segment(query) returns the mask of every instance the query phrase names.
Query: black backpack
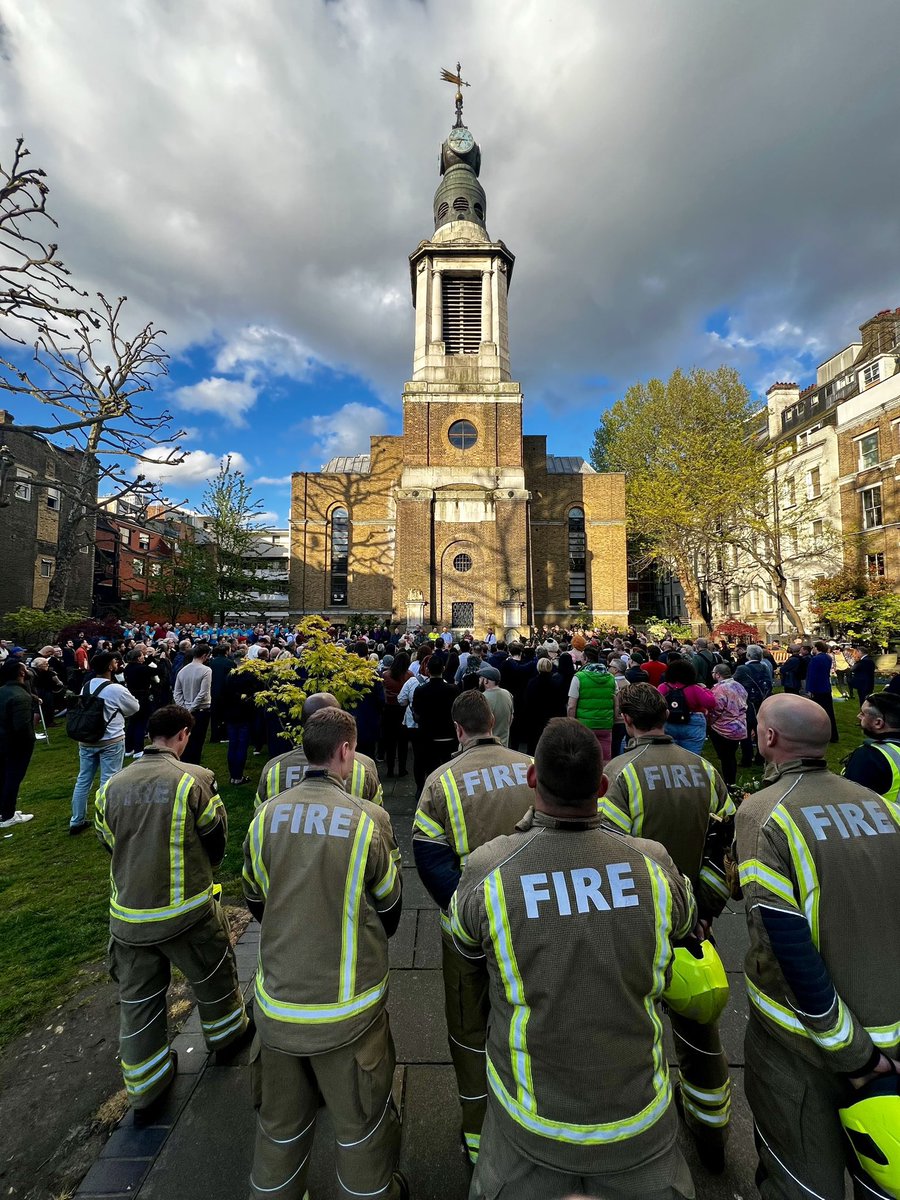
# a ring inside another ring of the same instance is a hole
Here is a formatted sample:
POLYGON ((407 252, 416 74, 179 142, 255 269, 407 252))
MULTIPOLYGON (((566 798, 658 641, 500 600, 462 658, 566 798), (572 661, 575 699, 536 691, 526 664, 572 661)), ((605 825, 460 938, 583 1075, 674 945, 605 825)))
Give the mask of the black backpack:
POLYGON ((106 717, 105 704, 101 696, 104 689, 111 685, 112 680, 106 680, 92 693, 88 691, 90 680, 85 685, 76 701, 70 706, 66 720, 66 732, 70 738, 84 744, 92 745, 100 742, 111 719, 106 717))
POLYGON ((683 688, 669 685, 666 692, 665 697, 667 708, 667 723, 679 725, 689 723, 692 714, 688 707, 683 688))

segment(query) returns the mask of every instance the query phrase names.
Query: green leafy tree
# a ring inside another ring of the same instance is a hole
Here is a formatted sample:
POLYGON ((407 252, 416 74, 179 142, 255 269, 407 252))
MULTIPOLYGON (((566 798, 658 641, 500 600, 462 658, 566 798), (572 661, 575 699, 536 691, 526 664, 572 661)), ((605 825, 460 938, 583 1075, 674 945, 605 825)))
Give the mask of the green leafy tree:
POLYGON ((280 715, 286 736, 298 745, 302 742, 301 714, 304 702, 309 695, 322 691, 334 694, 343 709, 353 708, 372 689, 377 678, 376 666, 334 642, 328 634, 328 625, 322 617, 314 616, 303 619, 297 627, 297 638, 303 645, 298 658, 286 658, 264 663, 258 659, 246 662, 238 669, 255 673, 266 685, 256 698, 257 704, 280 715))
POLYGON ((254 500, 251 487, 242 472, 233 467, 230 456, 223 461, 217 474, 207 485, 199 510, 206 517, 205 530, 211 542, 215 610, 223 624, 229 611, 241 614, 252 611, 252 595, 258 586, 260 572, 266 561, 257 552, 260 535, 266 527, 257 520, 263 508, 261 501, 254 500))
POLYGON ((813 587, 813 610, 836 636, 846 637, 853 641, 887 646, 900 633, 900 598, 886 579, 868 579, 864 573, 849 566, 832 576, 817 580, 813 587))
POLYGON ((30 649, 35 649, 54 640, 62 629, 68 626, 78 624, 84 617, 84 613, 55 610, 51 613, 40 609, 23 607, 6 613, 0 618, 0 626, 5 636, 18 642, 30 649))
POLYGON ((625 472, 629 532, 638 538, 648 557, 673 568, 684 589, 690 621, 704 624, 700 594, 725 537, 735 529, 746 505, 746 498, 758 489, 764 467, 762 457, 747 445, 746 430, 751 411, 750 396, 736 371, 724 365, 713 372, 697 368, 687 373, 677 369, 667 381, 656 379, 633 385, 620 400, 604 413, 594 438, 590 459, 597 470, 625 472))
POLYGON ((160 562, 160 569, 155 581, 155 586, 149 598, 152 605, 170 624, 175 625, 189 612, 208 618, 216 609, 218 598, 216 589, 215 564, 211 547, 191 541, 183 541, 172 553, 170 557, 160 562))

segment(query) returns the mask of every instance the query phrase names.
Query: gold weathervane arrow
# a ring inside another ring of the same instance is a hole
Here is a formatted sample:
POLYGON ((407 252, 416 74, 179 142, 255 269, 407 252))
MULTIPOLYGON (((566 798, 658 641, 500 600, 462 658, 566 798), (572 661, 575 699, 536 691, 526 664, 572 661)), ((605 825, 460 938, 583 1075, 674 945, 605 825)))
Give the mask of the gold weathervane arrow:
POLYGON ((457 125, 462 125, 462 111, 463 103, 462 86, 469 87, 470 83, 461 79, 461 65, 458 61, 456 65, 456 74, 447 69, 442 69, 440 78, 443 81, 451 83, 455 85, 457 89, 455 98, 456 104, 457 125))

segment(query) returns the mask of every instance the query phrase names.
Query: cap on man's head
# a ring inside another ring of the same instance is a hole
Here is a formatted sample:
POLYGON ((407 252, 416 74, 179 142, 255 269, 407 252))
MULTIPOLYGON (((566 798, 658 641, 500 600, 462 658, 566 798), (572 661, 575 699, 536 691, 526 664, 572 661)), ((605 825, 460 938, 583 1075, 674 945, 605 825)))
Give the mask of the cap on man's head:
POLYGON ((483 664, 479 669, 478 673, 479 677, 498 683, 501 681, 501 675, 498 669, 488 664, 483 664))

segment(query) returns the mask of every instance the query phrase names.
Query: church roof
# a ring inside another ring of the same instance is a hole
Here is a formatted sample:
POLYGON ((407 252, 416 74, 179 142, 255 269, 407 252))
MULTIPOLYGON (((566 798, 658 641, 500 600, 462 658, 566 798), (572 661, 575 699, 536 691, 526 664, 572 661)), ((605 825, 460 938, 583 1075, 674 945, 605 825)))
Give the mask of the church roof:
POLYGON ((369 474, 371 470, 371 456, 366 454, 352 456, 338 456, 329 460, 322 469, 322 473, 342 473, 369 474))
POLYGON ((547 474, 589 474, 596 473, 593 467, 588 464, 581 456, 567 456, 547 455, 547 474))
MULTIPOLYGON (((371 470, 371 455, 357 455, 355 456, 338 456, 331 459, 322 467, 322 472, 327 474, 338 473, 369 474, 371 470)), ((547 455, 547 474, 588 474, 597 473, 581 456, 567 456, 547 455)))

